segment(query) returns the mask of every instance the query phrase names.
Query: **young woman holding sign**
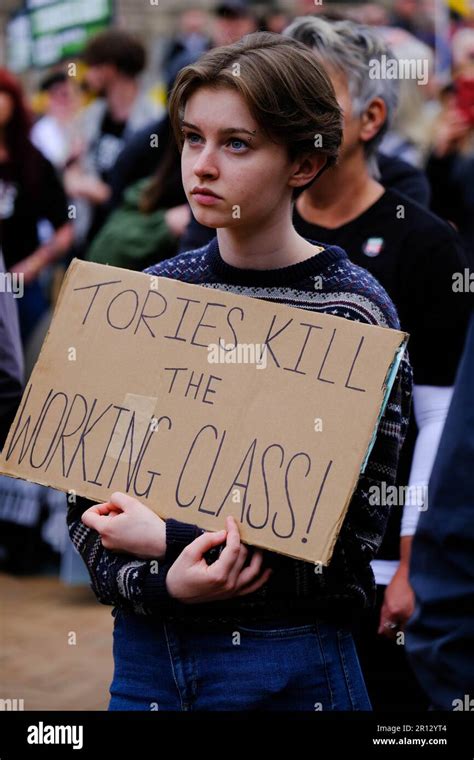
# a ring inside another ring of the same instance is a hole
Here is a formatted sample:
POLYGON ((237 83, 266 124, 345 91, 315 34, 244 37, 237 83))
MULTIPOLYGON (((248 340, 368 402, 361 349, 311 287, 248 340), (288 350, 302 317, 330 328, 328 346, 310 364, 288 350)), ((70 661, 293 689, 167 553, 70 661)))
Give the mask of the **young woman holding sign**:
MULTIPOLYGON (((88 566, 94 590, 101 603, 115 605, 114 653, 115 667, 110 710, 368 710, 370 706, 350 631, 354 616, 373 603, 374 581, 369 564, 380 543, 388 515, 386 507, 372 508, 369 502, 369 487, 394 480, 400 447, 404 437, 411 390, 410 367, 403 359, 365 471, 356 488, 328 568, 242 545, 236 521, 227 516, 225 530, 214 533, 171 519, 163 520, 134 498, 115 492, 109 502, 84 509, 88 502, 79 498, 69 512, 70 535, 88 566)), ((369 274, 351 264, 341 248, 323 246, 297 235, 291 221, 293 197, 336 160, 342 132, 340 111, 329 79, 306 46, 281 36, 258 32, 231 46, 214 49, 179 74, 170 101, 170 115, 182 149, 183 185, 194 215, 201 223, 217 229, 217 237, 205 247, 160 263, 145 272, 397 329, 398 317, 387 295, 369 274)))

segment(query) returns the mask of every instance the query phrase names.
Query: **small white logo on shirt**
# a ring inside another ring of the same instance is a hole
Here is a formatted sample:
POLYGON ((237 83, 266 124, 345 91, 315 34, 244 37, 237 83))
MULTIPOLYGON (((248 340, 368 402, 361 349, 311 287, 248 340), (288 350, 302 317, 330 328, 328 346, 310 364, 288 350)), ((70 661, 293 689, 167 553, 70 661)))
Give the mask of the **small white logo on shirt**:
POLYGON ((83 726, 59 725, 44 725, 43 721, 36 725, 29 725, 28 730, 27 742, 30 744, 71 744, 74 750, 83 748, 83 726))
POLYGON ((382 250, 384 241, 383 238, 378 237, 374 237, 366 240, 362 247, 362 250, 365 255, 369 257, 375 257, 380 254, 381 250, 382 250))
POLYGON ((7 219, 13 216, 17 194, 17 188, 12 184, 0 180, 0 219, 7 219))
POLYGON ((106 172, 110 170, 115 163, 119 153, 120 153, 124 145, 124 140, 111 134, 103 134, 97 146, 96 159, 96 167, 99 172, 106 172))

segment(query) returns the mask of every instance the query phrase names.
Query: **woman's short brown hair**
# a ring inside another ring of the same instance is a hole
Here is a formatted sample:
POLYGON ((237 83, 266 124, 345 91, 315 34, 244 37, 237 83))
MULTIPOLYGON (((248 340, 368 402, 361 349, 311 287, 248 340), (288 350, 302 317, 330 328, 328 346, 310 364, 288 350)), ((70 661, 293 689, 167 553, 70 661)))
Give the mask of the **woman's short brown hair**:
POLYGON ((290 161, 303 154, 320 153, 327 157, 326 168, 335 163, 342 138, 342 115, 330 80, 310 49, 301 43, 278 34, 258 32, 246 36, 236 43, 213 49, 203 55, 197 62, 182 69, 179 73, 170 96, 169 106, 171 122, 179 145, 183 143, 181 123, 186 102, 195 91, 203 86, 232 88, 241 94, 256 121, 271 139, 287 146, 290 161))

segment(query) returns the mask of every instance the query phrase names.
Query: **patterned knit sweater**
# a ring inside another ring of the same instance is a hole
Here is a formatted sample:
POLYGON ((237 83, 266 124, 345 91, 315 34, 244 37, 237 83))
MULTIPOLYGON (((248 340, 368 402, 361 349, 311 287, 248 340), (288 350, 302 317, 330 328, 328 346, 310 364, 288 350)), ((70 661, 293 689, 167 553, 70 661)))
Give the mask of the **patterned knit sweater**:
MULTIPOLYGON (((166 573, 184 547, 203 532, 196 526, 170 519, 166 520, 167 555, 160 561, 139 559, 134 556, 105 549, 97 532, 84 526, 79 518, 92 502, 80 497, 68 508, 68 523, 71 539, 86 563, 92 582, 92 588, 100 602, 154 618, 197 621, 206 625, 273 618, 297 620, 303 622, 314 621, 316 617, 346 622, 373 603, 375 586, 370 564, 381 542, 388 517, 389 506, 372 505, 369 500, 370 487, 394 484, 400 449, 406 433, 411 400, 412 374, 407 356, 401 362, 364 474, 360 477, 341 529, 330 564, 325 568, 265 550, 263 567, 270 565, 274 568, 268 581, 255 592, 228 600, 197 604, 187 604, 169 596, 166 586, 166 573)), ((367 271, 351 263, 343 250, 331 245, 307 260, 287 267, 268 270, 241 269, 229 265, 222 259, 216 237, 207 246, 167 260, 146 269, 146 273, 180 280, 191 283, 384 327, 400 328, 396 311, 386 292, 367 271)))

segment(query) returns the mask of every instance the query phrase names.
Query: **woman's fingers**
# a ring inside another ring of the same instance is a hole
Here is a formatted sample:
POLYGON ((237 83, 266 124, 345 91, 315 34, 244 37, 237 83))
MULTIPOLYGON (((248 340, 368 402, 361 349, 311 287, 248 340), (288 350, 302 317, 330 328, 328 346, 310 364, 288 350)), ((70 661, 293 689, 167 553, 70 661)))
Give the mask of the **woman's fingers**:
POLYGON ((118 514, 123 511, 110 502, 106 502, 97 505, 90 509, 98 514, 103 515, 107 515, 111 513, 118 514))
POLYGON ((121 492, 115 492, 111 494, 110 501, 111 504, 114 505, 124 511, 143 506, 137 499, 125 493, 121 492))
POLYGON ((272 568, 266 568, 263 572, 259 578, 258 578, 252 583, 241 588, 234 594, 237 596, 245 595, 251 593, 255 591, 267 582, 272 572, 272 568))
POLYGON ((240 537, 236 521, 232 516, 228 516, 226 521, 227 531, 226 545, 219 557, 209 568, 210 575, 218 575, 219 577, 228 578, 240 556, 240 537))
POLYGON ((238 581, 238 589, 245 585, 249 583, 253 582, 260 572, 263 559, 263 553, 259 550, 255 550, 250 563, 248 567, 243 570, 240 574, 238 581))
POLYGON ((117 516, 121 511, 113 506, 110 502, 107 502, 95 505, 84 512, 81 518, 82 522, 88 527, 100 532, 102 525, 104 524, 102 518, 106 516, 117 516))
POLYGON ((82 514, 81 519, 82 523, 87 527, 99 532, 102 524, 101 514, 100 516, 96 511, 92 509, 88 509, 82 514))
POLYGON ((228 582, 232 586, 238 582, 239 575, 245 563, 248 554, 248 550, 246 546, 241 543, 240 548, 239 555, 235 564, 229 575, 228 582))
POLYGON ((183 550, 182 554, 186 554, 193 563, 197 562, 202 559, 204 554, 213 547, 223 543, 226 539, 226 530, 222 530, 217 532, 206 532, 193 541, 183 550))

